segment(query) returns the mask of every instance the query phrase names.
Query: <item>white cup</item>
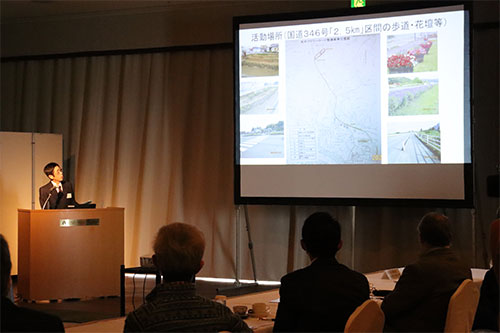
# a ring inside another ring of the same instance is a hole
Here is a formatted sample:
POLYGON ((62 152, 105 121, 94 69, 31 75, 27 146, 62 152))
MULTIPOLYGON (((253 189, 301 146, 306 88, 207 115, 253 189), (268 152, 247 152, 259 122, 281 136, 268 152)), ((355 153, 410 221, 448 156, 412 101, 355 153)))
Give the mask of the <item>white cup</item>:
POLYGON ((217 302, 221 304, 226 305, 227 297, 223 295, 216 295, 215 298, 215 302, 217 302))
POLYGON ((260 317, 265 317, 269 315, 269 310, 268 306, 264 303, 255 303, 252 305, 252 309, 255 316, 260 317))

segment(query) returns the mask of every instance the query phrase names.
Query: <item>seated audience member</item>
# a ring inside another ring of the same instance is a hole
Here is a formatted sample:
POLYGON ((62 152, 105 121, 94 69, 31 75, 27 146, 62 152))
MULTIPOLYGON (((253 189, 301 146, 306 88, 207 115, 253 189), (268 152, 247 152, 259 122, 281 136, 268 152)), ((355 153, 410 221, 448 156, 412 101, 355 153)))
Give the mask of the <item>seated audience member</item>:
POLYGON ((278 308, 274 327, 274 331, 281 332, 300 331, 298 332, 329 331, 343 332, 348 318, 356 308, 369 298, 369 284, 365 276, 339 263, 335 258, 337 251, 342 247, 340 224, 326 212, 319 212, 311 215, 305 220, 302 230, 301 246, 306 251, 312 262, 308 267, 292 272, 281 278, 280 301, 278 308))
POLYGON ((437 213, 428 213, 421 220, 418 226, 419 237, 422 251, 418 259, 415 263, 406 266, 392 293, 386 296, 381 306, 385 316, 385 331, 424 332, 443 332, 447 314, 449 301, 452 295, 463 281, 472 277, 470 268, 460 261, 457 255, 450 248, 452 238, 449 219, 445 216, 437 213))
POLYGON ((7 296, 10 286, 10 273, 12 267, 8 245, 2 234, 0 234, 1 252, 1 264, 0 268, 1 272, 1 315, 0 332, 64 332, 64 327, 61 320, 58 317, 29 309, 16 306, 7 296))
POLYGON ((473 326, 473 330, 490 330, 495 332, 499 332, 499 308, 500 296, 499 291, 500 279, 499 275, 500 253, 499 239, 500 235, 500 219, 496 219, 490 226, 490 246, 492 261, 492 268, 486 273, 481 286, 479 302, 473 326))
POLYGON ((191 225, 182 223, 173 223, 160 228, 156 237, 153 248, 154 252, 153 261, 160 271, 163 277, 163 283, 155 287, 146 298, 146 302, 133 312, 129 313, 126 319, 124 328, 124 332, 163 332, 167 331, 184 332, 216 331, 251 332, 246 323, 238 316, 232 313, 230 309, 223 305, 196 295, 195 290, 195 276, 200 270, 204 263, 202 259, 205 247, 204 237, 200 230, 191 225))

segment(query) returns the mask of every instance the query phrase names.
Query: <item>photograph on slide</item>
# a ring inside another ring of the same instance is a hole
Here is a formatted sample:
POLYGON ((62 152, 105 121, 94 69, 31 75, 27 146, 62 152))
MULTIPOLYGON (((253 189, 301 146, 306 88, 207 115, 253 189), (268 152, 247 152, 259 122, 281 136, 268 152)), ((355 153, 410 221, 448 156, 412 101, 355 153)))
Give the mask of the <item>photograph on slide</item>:
POLYGON ((422 32, 416 33, 397 35, 391 35, 387 36, 387 53, 388 57, 387 64, 389 74, 402 73, 422 72, 437 71, 438 67, 437 32, 422 32))
POLYGON ((395 77, 389 78, 388 116, 395 116, 422 115, 439 114, 439 88, 437 79, 425 79, 417 77, 409 78, 411 77, 395 77))
POLYGON ((417 120, 394 122, 388 124, 388 135, 387 140, 388 162, 391 164, 413 164, 436 163, 441 163, 441 157, 440 123, 433 116, 424 120, 419 121, 417 120))
POLYGON ((241 158, 252 159, 284 158, 284 124, 283 120, 276 120, 276 117, 254 116, 240 116, 247 118, 247 123, 252 123, 251 128, 240 128, 240 154, 241 158))
POLYGON ((278 90, 278 80, 276 79, 268 80, 267 78, 264 80, 248 79, 241 82, 240 89, 240 114, 244 115, 257 114, 274 114, 278 112, 279 93, 278 90))
POLYGON ((270 44, 268 45, 246 47, 242 46, 241 51, 241 77, 274 76, 279 75, 279 44, 270 44))

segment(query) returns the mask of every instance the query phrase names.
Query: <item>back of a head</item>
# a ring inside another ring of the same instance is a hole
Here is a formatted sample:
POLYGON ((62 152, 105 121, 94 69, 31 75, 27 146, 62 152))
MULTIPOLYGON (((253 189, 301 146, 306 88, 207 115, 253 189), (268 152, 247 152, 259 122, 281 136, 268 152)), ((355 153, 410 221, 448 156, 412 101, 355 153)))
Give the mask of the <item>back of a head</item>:
POLYGON ((314 258, 321 257, 330 258, 334 257, 338 249, 341 238, 341 231, 340 224, 329 214, 325 212, 318 212, 309 216, 305 221, 302 230, 302 239, 305 245, 307 252, 314 258))
POLYGON ((9 283, 10 274, 12 265, 11 263, 9 247, 7 242, 2 234, 0 234, 1 256, 0 268, 1 274, 1 296, 3 297, 7 296, 9 283))
POLYGON ((155 254, 157 266, 166 280, 171 281, 190 281, 201 268, 201 262, 205 247, 205 241, 202 232, 194 226, 183 223, 173 223, 160 228, 156 237, 153 248, 155 254))
POLYGON ((435 212, 431 212, 423 216, 418 226, 418 230, 421 242, 425 244, 429 245, 433 247, 440 247, 449 246, 452 240, 451 227, 448 217, 441 214, 435 212))

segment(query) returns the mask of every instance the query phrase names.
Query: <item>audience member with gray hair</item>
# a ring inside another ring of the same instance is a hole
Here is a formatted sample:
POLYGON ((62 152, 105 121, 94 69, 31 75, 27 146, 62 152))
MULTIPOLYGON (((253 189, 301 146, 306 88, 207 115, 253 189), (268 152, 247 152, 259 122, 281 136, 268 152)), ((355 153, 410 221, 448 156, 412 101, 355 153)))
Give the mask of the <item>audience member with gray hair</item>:
POLYGON ((200 271, 204 264, 202 259, 205 247, 205 240, 201 231, 194 226, 183 223, 173 223, 163 227, 159 230, 153 245, 154 252, 153 261, 163 276, 163 283, 155 287, 146 298, 146 303, 127 315, 124 332, 163 332, 168 331, 183 332, 220 331, 243 332, 252 332, 246 323, 238 316, 232 313, 230 309, 223 305, 196 295, 195 284, 195 275, 200 271))
POLYGON ((433 212, 424 215, 418 226, 418 234, 422 252, 415 263, 406 266, 392 293, 386 296, 381 306, 385 316, 385 331, 410 332, 443 332, 450 298, 455 291, 464 280, 472 278, 471 271, 451 249, 451 242, 452 238, 451 227, 448 217, 438 213, 433 212))

